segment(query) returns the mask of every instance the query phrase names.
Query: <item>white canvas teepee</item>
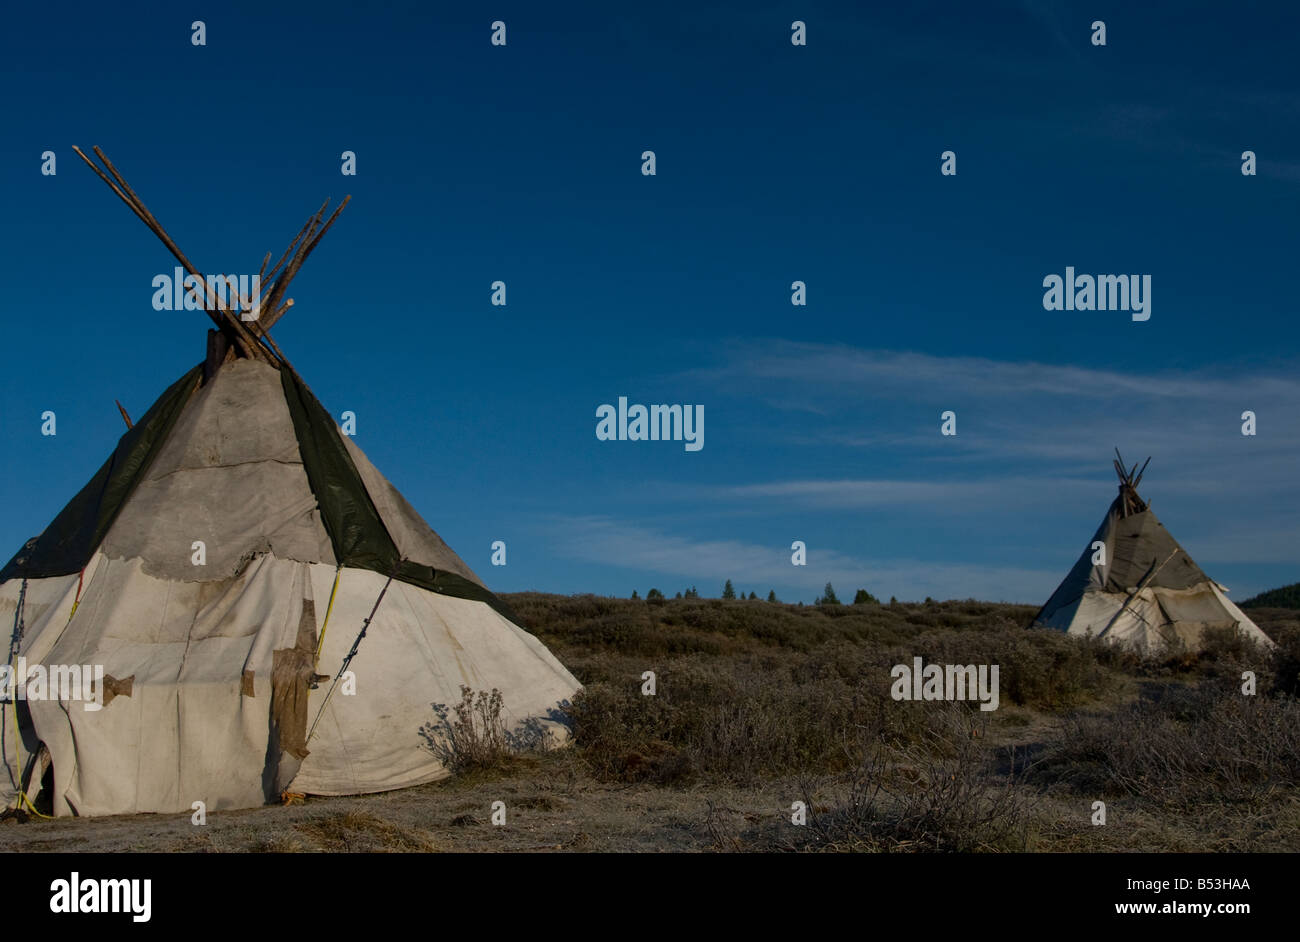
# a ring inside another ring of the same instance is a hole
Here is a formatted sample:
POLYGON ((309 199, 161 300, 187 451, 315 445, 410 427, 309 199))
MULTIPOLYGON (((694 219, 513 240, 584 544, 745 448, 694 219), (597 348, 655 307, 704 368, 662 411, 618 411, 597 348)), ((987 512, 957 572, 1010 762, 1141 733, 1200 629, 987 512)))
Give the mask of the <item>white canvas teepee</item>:
MULTIPOLYGON (((289 792, 328 795, 382 791, 434 780, 449 774, 436 749, 443 737, 435 709, 460 703, 462 689, 502 692, 505 727, 516 740, 560 742, 566 735, 562 708, 580 685, 548 650, 526 630, 339 429, 267 335, 273 317, 238 325, 239 307, 205 303, 219 329, 210 332, 208 359, 182 376, 124 436, 100 471, 39 536, 29 541, 0 573, 0 615, 13 629, 9 659, 47 687, 4 705, 2 788, 11 803, 45 803, 57 815, 189 811, 198 800, 209 810, 255 806, 289 792), (74 667, 84 674, 102 668, 103 681, 91 684, 101 708, 54 689, 57 673, 66 681, 74 667)), ((323 207, 285 253, 262 310, 275 310, 285 286, 324 231, 323 207)), ((152 229, 157 223, 97 148, 116 185, 101 174, 152 229)))
POLYGON ((1226 589, 1207 576, 1172 537, 1135 490, 1146 468, 1125 470, 1122 459, 1114 463, 1120 478, 1119 492, 1096 533, 1072 569, 1035 618, 1035 624, 1079 635, 1089 635, 1149 653, 1178 646, 1197 651, 1207 629, 1235 629, 1250 640, 1271 647, 1272 641, 1225 595, 1226 589))

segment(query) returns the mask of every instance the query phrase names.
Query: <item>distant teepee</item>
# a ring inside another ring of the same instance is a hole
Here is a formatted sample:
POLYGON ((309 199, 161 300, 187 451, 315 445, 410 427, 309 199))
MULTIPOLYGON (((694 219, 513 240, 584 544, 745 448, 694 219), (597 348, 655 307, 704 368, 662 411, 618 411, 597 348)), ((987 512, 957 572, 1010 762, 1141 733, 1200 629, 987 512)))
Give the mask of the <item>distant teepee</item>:
POLYGON ((1235 628, 1247 638, 1268 646, 1273 642, 1224 594, 1227 590, 1206 575, 1171 536, 1136 491, 1147 465, 1127 469, 1117 451, 1114 464, 1120 479, 1119 492, 1096 534, 1067 576, 1036 616, 1035 624, 1130 645, 1146 653, 1178 645, 1193 650, 1199 648, 1203 633, 1210 628, 1235 628))
POLYGON ((259 805, 286 792, 330 795, 382 791, 445 777, 434 705, 457 706, 462 687, 502 693, 505 730, 516 739, 549 740, 565 736, 561 706, 580 685, 443 541, 339 428, 267 333, 289 306, 284 289, 341 211, 324 221, 324 206, 308 221, 270 274, 263 300, 217 297, 100 150, 104 170, 77 151, 167 246, 191 277, 185 286, 213 321, 205 360, 183 374, 134 424, 122 409, 129 430, 90 482, 0 572, 0 615, 11 628, 10 668, 46 678, 47 690, 4 703, 2 792, 31 811, 46 803, 55 815, 190 811, 197 800, 211 810, 259 805), (56 671, 66 679, 74 667, 83 675, 103 671, 95 693, 101 708, 50 694, 56 671))

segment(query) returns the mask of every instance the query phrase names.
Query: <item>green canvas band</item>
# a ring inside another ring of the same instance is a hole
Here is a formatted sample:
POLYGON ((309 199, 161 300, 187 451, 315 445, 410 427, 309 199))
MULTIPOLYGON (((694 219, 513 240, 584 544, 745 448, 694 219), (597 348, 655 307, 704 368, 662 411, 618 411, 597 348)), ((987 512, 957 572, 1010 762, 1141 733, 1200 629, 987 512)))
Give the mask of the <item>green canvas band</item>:
POLYGON ((281 380, 298 441, 303 464, 339 564, 392 575, 395 579, 441 594, 483 602, 514 623, 515 614, 489 590, 457 574, 402 559, 351 458, 335 422, 299 376, 290 369, 281 368, 281 380))
POLYGON ((82 570, 104 538, 115 519, 167 439, 176 421, 198 385, 203 367, 200 363, 170 386, 141 419, 121 437, 113 453, 95 475, 63 509, 38 537, 29 540, 0 572, 0 582, 13 578, 42 578, 72 574, 82 570))

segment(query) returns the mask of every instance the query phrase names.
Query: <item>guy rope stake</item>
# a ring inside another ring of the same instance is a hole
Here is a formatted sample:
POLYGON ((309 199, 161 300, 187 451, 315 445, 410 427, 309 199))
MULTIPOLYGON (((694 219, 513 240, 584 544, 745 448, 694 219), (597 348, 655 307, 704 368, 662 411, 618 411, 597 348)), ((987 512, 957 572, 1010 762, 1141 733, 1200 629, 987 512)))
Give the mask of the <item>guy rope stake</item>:
POLYGON ((350 663, 357 653, 361 642, 364 638, 369 626, 393 579, 398 568, 405 559, 403 558, 394 564, 369 616, 364 620, 363 625, 332 684, 327 692, 326 696, 307 736, 304 745, 309 743, 339 682, 348 669, 350 663))

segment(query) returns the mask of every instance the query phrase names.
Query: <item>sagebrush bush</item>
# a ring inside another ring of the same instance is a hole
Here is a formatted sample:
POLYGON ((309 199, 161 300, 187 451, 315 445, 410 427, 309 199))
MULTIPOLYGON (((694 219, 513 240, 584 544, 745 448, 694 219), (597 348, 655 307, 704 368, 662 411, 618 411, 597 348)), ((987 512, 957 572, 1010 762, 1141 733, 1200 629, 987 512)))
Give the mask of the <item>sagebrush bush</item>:
POLYGON ((1028 841, 1032 801, 1013 756, 1005 771, 985 735, 988 719, 957 704, 947 704, 928 714, 921 737, 904 745, 891 745, 878 728, 869 732, 871 739, 860 762, 846 778, 844 798, 824 810, 807 790, 803 799, 810 812, 805 836, 795 844, 803 849, 881 852, 956 852, 1025 851, 1028 841))
MULTIPOLYGON (((1278 649, 1269 652, 1244 643, 1232 632, 1210 632, 1202 651, 1145 656, 1126 648, 1029 627, 1034 607, 971 601, 801 607, 757 600, 677 599, 648 601, 525 593, 509 598, 523 620, 586 687, 571 707, 576 750, 598 779, 622 782, 747 784, 792 776, 850 774, 887 749, 891 769, 955 760, 983 742, 949 753, 932 726, 950 707, 969 718, 989 717, 968 704, 892 701, 890 668, 919 656, 927 663, 999 665, 1001 704, 1021 708, 1014 718, 1000 710, 991 721, 1054 741, 1059 733, 1036 732, 1035 713, 1065 717, 1064 749, 1050 745, 1034 776, 1035 784, 1133 795, 1162 805, 1217 800, 1263 803, 1296 779, 1294 706, 1285 705, 1300 676, 1300 622, 1293 619, 1267 625, 1278 649), (1258 698, 1232 697, 1207 712, 1200 694, 1173 694, 1169 699, 1126 705, 1139 689, 1202 687, 1237 691, 1242 670, 1254 670, 1259 680, 1258 698), (656 696, 641 695, 642 673, 656 672, 656 696)), ((1003 784, 984 758, 947 769, 948 779, 919 778, 894 797, 884 824, 926 846, 1013 846, 1013 832, 973 824, 1003 784), (935 829, 968 837, 924 837, 935 829)), ((884 831, 869 831, 865 840, 883 848, 884 831)))
POLYGON ((474 692, 469 686, 461 685, 461 701, 449 707, 445 704, 433 704, 435 720, 421 727, 420 732, 426 747, 449 769, 458 772, 501 768, 511 757, 508 732, 502 719, 503 697, 499 690, 474 692))
POLYGON ((1152 699, 1144 699, 1105 715, 1089 714, 1070 718, 1064 738, 1054 746, 1039 773, 1044 779, 1070 782, 1077 790, 1130 795, 1176 809, 1209 804, 1263 805, 1300 782, 1300 702, 1289 696, 1245 696, 1237 686, 1208 682, 1192 688, 1177 686, 1152 699))

